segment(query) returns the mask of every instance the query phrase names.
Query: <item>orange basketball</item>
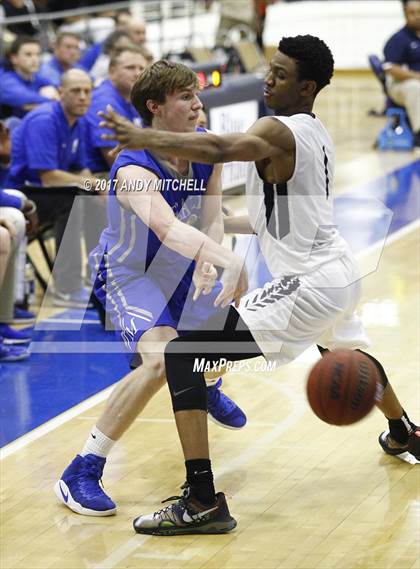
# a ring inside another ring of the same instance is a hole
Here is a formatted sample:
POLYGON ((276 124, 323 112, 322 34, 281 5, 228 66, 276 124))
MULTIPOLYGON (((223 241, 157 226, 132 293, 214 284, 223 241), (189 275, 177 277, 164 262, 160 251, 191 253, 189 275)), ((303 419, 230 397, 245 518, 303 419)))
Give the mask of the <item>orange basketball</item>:
POLYGON ((380 383, 380 375, 378 369, 370 359, 361 352, 349 350, 339 350, 326 353, 315 365, 310 372, 307 383, 307 395, 309 403, 313 411, 321 420, 334 425, 346 425, 354 423, 366 416, 374 406, 378 383, 380 383))

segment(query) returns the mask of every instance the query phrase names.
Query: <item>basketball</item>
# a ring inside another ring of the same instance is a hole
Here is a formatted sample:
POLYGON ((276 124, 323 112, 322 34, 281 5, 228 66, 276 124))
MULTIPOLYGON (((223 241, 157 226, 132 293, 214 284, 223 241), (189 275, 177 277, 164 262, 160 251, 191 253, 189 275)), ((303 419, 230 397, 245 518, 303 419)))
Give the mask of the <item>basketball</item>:
POLYGON ((349 350, 339 350, 327 353, 315 365, 310 372, 307 383, 307 395, 309 403, 314 413, 322 420, 327 423, 340 426, 355 423, 367 415, 372 409, 375 403, 375 397, 377 389, 377 385, 380 381, 380 375, 375 365, 367 356, 360 352, 349 350))

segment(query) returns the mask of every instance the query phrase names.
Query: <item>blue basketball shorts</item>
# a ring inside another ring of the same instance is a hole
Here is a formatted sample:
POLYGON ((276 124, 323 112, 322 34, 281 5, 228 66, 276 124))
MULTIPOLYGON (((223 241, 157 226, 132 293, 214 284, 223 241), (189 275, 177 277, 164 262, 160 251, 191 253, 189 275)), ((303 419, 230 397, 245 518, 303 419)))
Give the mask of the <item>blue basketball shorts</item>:
POLYGON ((167 326, 177 330, 179 335, 194 330, 213 315, 218 310, 214 306, 214 302, 223 287, 218 280, 209 295, 201 295, 195 302, 192 298, 195 290, 192 280, 193 271, 192 266, 177 282, 172 279, 173 271, 168 267, 166 271, 155 271, 152 276, 140 271, 130 270, 126 267, 109 267, 106 258, 101 261, 94 283, 94 293, 105 309, 110 318, 117 333, 131 352, 135 352, 137 343, 144 333, 150 329, 160 326, 167 326))

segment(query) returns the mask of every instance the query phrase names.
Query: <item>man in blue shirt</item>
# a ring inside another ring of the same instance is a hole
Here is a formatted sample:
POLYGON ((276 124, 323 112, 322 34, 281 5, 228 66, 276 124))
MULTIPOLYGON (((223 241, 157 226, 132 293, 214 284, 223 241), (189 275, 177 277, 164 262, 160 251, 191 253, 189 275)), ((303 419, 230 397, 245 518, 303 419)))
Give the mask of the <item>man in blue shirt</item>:
POLYGON ((1 79, 2 87, 0 91, 0 104, 8 107, 9 113, 18 117, 22 117, 28 112, 40 104, 47 102, 52 99, 59 99, 58 93, 50 80, 38 73, 41 50, 39 42, 33 38, 21 36, 14 41, 9 52, 9 61, 12 68, 1 73, 1 79))
POLYGON ((49 79, 53 85, 57 87, 60 85, 62 73, 74 67, 81 67, 76 64, 80 58, 81 51, 80 48, 80 38, 77 34, 70 32, 64 32, 57 35, 54 47, 53 55, 50 60, 42 64, 40 68, 40 74, 49 79))
POLYGON ((390 96, 396 103, 405 107, 414 133, 414 142, 416 146, 420 146, 420 0, 403 0, 403 5, 406 25, 389 39, 385 46, 384 51, 388 91, 390 96))
MULTIPOLYGON (((78 206, 73 209, 74 193, 71 188, 89 183, 94 189, 97 181, 86 167, 85 142, 87 125, 84 117, 91 99, 92 84, 88 75, 83 70, 73 69, 63 74, 60 90, 60 101, 45 104, 28 114, 14 131, 12 137, 12 158, 7 187, 28 191, 25 185, 32 185, 30 195, 37 205, 41 223, 48 221, 53 221, 57 250, 60 256, 54 267, 55 295, 55 304, 61 306, 85 306, 89 295, 82 286, 81 273, 81 247, 80 238, 82 213, 78 206), (72 236, 77 235, 77 239, 67 238, 62 240, 71 210, 72 212, 72 236), (48 192, 43 191, 38 185, 49 188, 48 192)), ((92 218, 104 216, 101 198, 95 196, 85 200, 83 206, 94 208, 92 218)))
POLYGON ((89 137, 87 145, 88 166, 92 172, 108 172, 114 160, 107 155, 113 146, 113 142, 102 139, 103 129, 99 127, 100 118, 97 113, 106 109, 107 104, 111 104, 124 117, 140 126, 140 116, 130 101, 130 91, 137 77, 147 66, 147 61, 139 48, 132 47, 116 52, 111 58, 109 66, 109 79, 105 80, 99 87, 94 90, 90 107, 86 116, 89 126, 89 137))

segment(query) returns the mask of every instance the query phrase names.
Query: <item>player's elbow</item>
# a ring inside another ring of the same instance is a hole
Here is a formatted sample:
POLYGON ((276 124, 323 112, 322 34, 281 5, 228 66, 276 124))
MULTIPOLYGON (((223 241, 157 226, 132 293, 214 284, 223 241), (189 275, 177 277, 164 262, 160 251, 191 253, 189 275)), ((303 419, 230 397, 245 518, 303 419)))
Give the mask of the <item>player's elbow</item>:
POLYGON ((150 227, 155 234, 162 243, 167 240, 168 236, 169 235, 174 222, 177 220, 173 219, 161 219, 151 220, 150 227))

